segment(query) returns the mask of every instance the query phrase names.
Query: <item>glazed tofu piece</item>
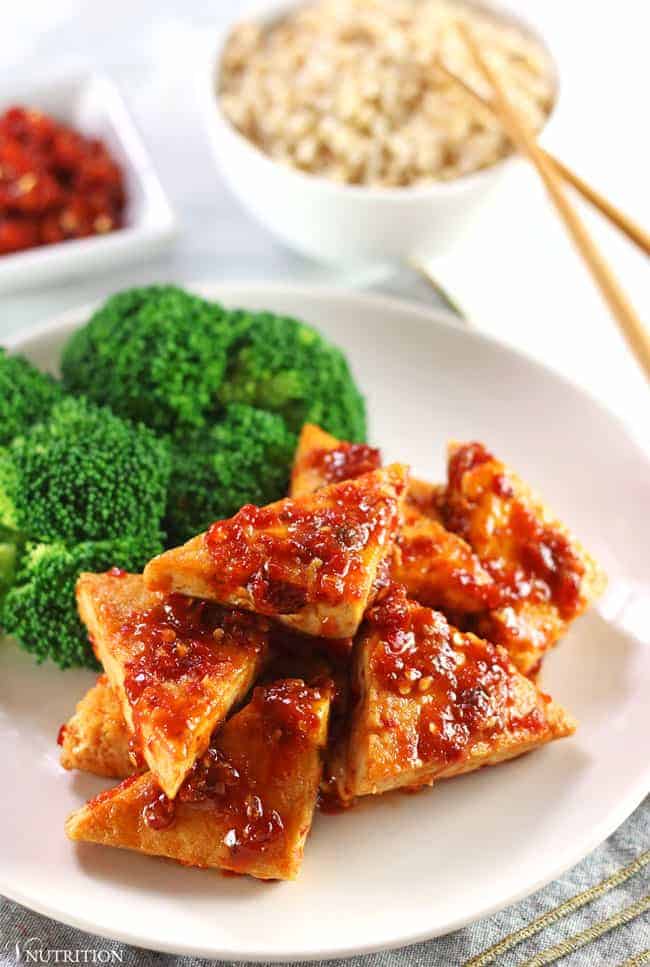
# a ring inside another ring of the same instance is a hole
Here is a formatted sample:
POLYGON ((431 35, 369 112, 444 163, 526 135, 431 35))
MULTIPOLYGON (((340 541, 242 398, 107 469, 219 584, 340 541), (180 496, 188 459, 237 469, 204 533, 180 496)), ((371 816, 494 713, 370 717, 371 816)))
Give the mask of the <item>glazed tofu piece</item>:
POLYGON ((231 519, 214 523, 209 530, 181 547, 165 552, 147 565, 144 574, 146 585, 154 591, 179 592, 269 616, 300 633, 327 638, 343 639, 355 636, 365 610, 382 577, 393 548, 407 482, 407 468, 398 464, 323 488, 313 494, 294 499, 287 498, 262 508, 246 505, 231 519))
POLYGON ((268 650, 268 622, 242 611, 227 611, 217 606, 176 595, 166 596, 146 589, 142 576, 115 571, 104 574, 81 574, 77 584, 78 609, 98 657, 120 701, 124 718, 134 737, 134 744, 165 793, 172 799, 199 756, 205 752, 214 729, 237 703, 243 700, 263 666, 268 650))
POLYGON ((571 622, 585 611, 592 600, 602 592, 607 579, 596 563, 535 493, 505 464, 497 459, 480 443, 455 443, 450 446, 448 482, 442 504, 445 524, 469 543, 498 586, 499 603, 478 616, 473 627, 480 634, 506 647, 517 667, 527 675, 538 669, 545 653, 566 631, 571 622))
POLYGON ((294 457, 290 482, 289 497, 300 497, 313 493, 323 487, 346 480, 354 479, 366 473, 381 469, 382 463, 380 450, 364 444, 355 444, 339 440, 316 425, 307 423, 303 425, 294 457))
MULTIPOLYGON (((403 507, 403 518, 397 542, 398 552, 393 559, 392 574, 397 582, 405 585, 412 598, 430 606, 466 613, 483 611, 495 602, 495 583, 466 541, 445 527, 438 508, 439 498, 445 488, 410 478, 403 507)), ((294 459, 289 495, 295 497, 305 495, 335 482, 350 479, 381 466, 381 451, 364 445, 340 441, 313 424, 306 424, 302 430, 294 459)))
POLYGON ((326 741, 329 700, 328 691, 306 686, 301 680, 288 679, 257 688, 250 703, 221 727, 172 802, 161 792, 151 773, 131 778, 94 799, 68 818, 65 831, 72 840, 93 842, 171 858, 186 865, 219 868, 264 879, 293 879, 298 875, 315 808, 322 768, 320 752, 326 741))
POLYGON ((60 763, 65 769, 83 771, 110 778, 123 779, 139 771, 135 763, 131 747, 132 734, 126 724, 119 699, 109 683, 106 675, 101 675, 95 684, 78 703, 74 714, 59 732, 59 743, 61 747, 60 763))
POLYGON ((504 649, 451 627, 442 614, 408 600, 403 588, 395 585, 384 593, 370 610, 358 640, 354 660, 354 689, 359 697, 351 711, 349 731, 334 754, 330 769, 342 800, 404 787, 416 787, 507 760, 574 732, 575 721, 515 668, 504 649))
POLYGON ((393 573, 395 581, 406 586, 410 597, 426 605, 462 614, 470 614, 485 610, 495 600, 496 590, 495 583, 467 542, 446 528, 440 517, 437 505, 441 488, 418 480, 413 480, 405 501, 402 526, 397 542, 400 553, 396 558, 393 573))

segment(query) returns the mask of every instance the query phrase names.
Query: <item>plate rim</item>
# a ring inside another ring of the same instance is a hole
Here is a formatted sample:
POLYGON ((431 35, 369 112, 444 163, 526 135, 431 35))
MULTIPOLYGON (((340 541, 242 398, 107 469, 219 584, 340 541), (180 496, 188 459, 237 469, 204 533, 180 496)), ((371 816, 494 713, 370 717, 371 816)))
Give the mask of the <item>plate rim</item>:
MULTIPOLYGON (((0 894, 38 913, 80 930, 137 947, 172 954, 243 962, 290 962, 352 957, 405 947, 446 935, 513 905, 559 877, 578 863, 613 833, 631 814, 650 791, 650 760, 631 788, 581 842, 580 846, 566 854, 551 870, 523 887, 467 916, 461 913, 441 927, 413 931, 388 940, 353 945, 323 946, 317 950, 307 951, 286 950, 269 953, 261 949, 246 950, 216 949, 182 941, 164 942, 135 931, 101 924, 58 907, 56 903, 46 903, 26 891, 13 888, 0 870, 0 894)), ((226 298, 227 291, 240 290, 255 298, 282 294, 305 299, 354 302, 380 310, 405 312, 420 324, 451 329, 468 339, 491 345, 501 352, 522 360, 563 384, 572 392, 587 398, 605 419, 611 420, 650 472, 650 452, 616 413, 586 389, 562 373, 528 353, 476 328, 466 327, 449 311, 434 305, 424 305, 419 301, 319 284, 294 284, 290 282, 236 280, 213 282, 202 280, 178 283, 183 287, 208 298, 226 298)), ((91 313, 103 300, 99 299, 60 312, 4 338, 3 344, 12 351, 23 351, 25 344, 46 336, 75 323, 91 313)))
POLYGON ((181 942, 167 943, 163 941, 153 941, 144 934, 100 926, 85 917, 60 912, 57 907, 31 900, 28 894, 18 890, 10 891, 0 875, 0 894, 41 915, 90 934, 146 950, 180 956, 188 956, 210 960, 221 960, 242 963, 291 963, 343 959, 405 948, 449 935, 504 910, 526 898, 560 877, 575 866, 614 833, 644 800, 650 791, 650 766, 640 786, 644 786, 638 798, 636 789, 599 827, 586 850, 579 849, 576 856, 560 864, 551 876, 542 876, 531 885, 514 892, 506 898, 483 907, 478 916, 460 916, 439 929, 418 931, 398 939, 377 943, 370 942, 359 945, 324 947, 316 951, 303 952, 289 951, 269 953, 258 949, 244 953, 181 942))

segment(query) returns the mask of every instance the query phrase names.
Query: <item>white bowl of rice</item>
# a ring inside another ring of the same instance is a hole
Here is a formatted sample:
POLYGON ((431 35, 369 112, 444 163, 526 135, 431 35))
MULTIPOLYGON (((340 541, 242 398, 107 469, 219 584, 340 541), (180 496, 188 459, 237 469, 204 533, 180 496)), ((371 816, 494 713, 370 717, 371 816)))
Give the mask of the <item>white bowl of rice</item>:
POLYGON ((207 82, 202 82, 207 127, 217 163, 234 194, 261 223, 289 246, 317 259, 341 263, 376 263, 431 256, 446 250, 469 229, 479 208, 512 164, 511 146, 494 115, 435 66, 440 63, 486 97, 490 94, 455 26, 458 20, 467 22, 526 123, 538 133, 549 119, 557 100, 557 73, 547 46, 531 27, 502 7, 459 0, 318 0, 291 2, 266 2, 258 14, 223 34, 210 60, 207 82))

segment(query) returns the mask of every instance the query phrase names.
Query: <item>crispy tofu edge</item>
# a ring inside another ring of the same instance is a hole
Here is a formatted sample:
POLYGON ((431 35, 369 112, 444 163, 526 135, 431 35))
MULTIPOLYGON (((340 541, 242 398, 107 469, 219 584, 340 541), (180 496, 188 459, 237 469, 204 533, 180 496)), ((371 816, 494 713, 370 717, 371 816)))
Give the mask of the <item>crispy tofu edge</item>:
MULTIPOLYGON (((143 806, 157 795, 158 787, 151 773, 131 778, 86 804, 67 818, 65 832, 71 840, 110 845, 176 860, 185 865, 225 869, 263 879, 296 879, 302 862, 305 842, 311 827, 317 801, 322 765, 321 750, 326 741, 330 702, 329 695, 314 700, 314 710, 319 719, 319 727, 299 764, 304 775, 296 775, 296 781, 304 782, 300 789, 302 796, 292 800, 296 812, 287 818, 288 834, 284 853, 274 857, 262 854, 246 869, 230 858, 230 850, 222 841, 231 823, 228 813, 219 814, 192 803, 177 803, 175 823, 167 829, 159 830, 149 829, 142 817, 143 806)), ((248 723, 246 718, 251 716, 250 706, 246 706, 223 726, 220 734, 224 745, 229 740, 237 745, 239 732, 245 742, 247 729, 253 725, 254 731, 260 734, 254 723, 248 723)))
POLYGON ((329 450, 336 449, 342 442, 315 424, 308 423, 303 425, 294 456, 290 480, 289 497, 296 498, 312 493, 326 484, 317 470, 303 466, 305 458, 312 452, 316 450, 329 450))
MULTIPOLYGON (((515 484, 517 495, 524 503, 528 504, 535 514, 545 524, 549 525, 568 538, 572 546, 581 558, 585 568, 585 574, 583 580, 583 594, 585 601, 584 610, 603 593, 607 584, 607 576, 605 572, 568 527, 557 516, 538 492, 524 481, 508 464, 494 456, 495 462, 500 463, 506 471, 509 480, 515 484)), ((459 448, 468 444, 462 441, 452 440, 448 444, 447 449, 448 459, 452 458, 459 448)))
MULTIPOLYGON (((212 684, 207 676, 202 680, 200 697, 192 715, 188 714, 187 731, 171 744, 164 731, 158 730, 153 722, 141 722, 141 752, 149 768, 168 797, 173 799, 196 760, 207 748, 214 729, 246 695, 262 667, 266 657, 266 651, 252 659, 249 666, 238 670, 229 686, 221 679, 212 684)), ((101 595, 94 593, 99 589, 103 590, 102 575, 82 574, 77 582, 77 598, 80 614, 91 635, 96 653, 120 702, 124 719, 131 732, 135 732, 133 711, 124 687, 124 663, 116 657, 111 646, 112 632, 106 631, 101 614, 101 595)))
MULTIPOLYGON (((434 764, 402 771, 394 776, 388 776, 381 782, 367 778, 373 756, 385 757, 381 745, 381 732, 368 727, 367 721, 379 691, 368 679, 368 663, 365 659, 365 649, 370 648, 373 640, 370 634, 357 640, 353 657, 353 676, 359 698, 350 715, 350 727, 345 741, 332 751, 329 771, 334 775, 339 796, 345 802, 360 796, 381 794, 400 788, 415 788, 503 762, 539 748, 551 741, 571 736, 577 729, 577 720, 556 702, 546 700, 536 685, 519 671, 501 646, 492 646, 509 660, 509 673, 522 687, 534 689, 537 694, 539 708, 543 708, 546 727, 542 733, 530 733, 528 742, 524 731, 507 731, 502 744, 493 750, 486 742, 476 742, 468 756, 441 769, 434 764)), ((399 700, 395 697, 395 702, 409 702, 408 698, 399 700)))
POLYGON ((60 759, 61 765, 67 770, 78 770, 109 778, 123 779, 138 771, 129 756, 129 745, 131 734, 125 722, 120 703, 106 676, 101 674, 94 686, 89 689, 77 704, 75 712, 64 726, 60 759))
MULTIPOLYGON (((444 485, 435 485, 411 476, 403 506, 403 519, 397 539, 394 569, 396 579, 407 585, 412 596, 426 604, 434 606, 444 606, 471 613, 480 611, 483 606, 481 594, 471 595, 467 584, 454 580, 446 596, 441 593, 438 570, 429 571, 422 565, 423 555, 418 559, 419 563, 407 565, 401 550, 412 542, 430 539, 435 547, 443 534, 450 548, 457 556, 461 549, 466 552, 469 560, 466 568, 479 586, 488 586, 493 583, 490 575, 484 570, 475 554, 462 538, 445 528, 439 516, 434 517, 424 511, 417 501, 430 500, 444 489, 444 485)), ((319 450, 333 450, 345 443, 312 424, 306 424, 302 429, 295 454, 291 478, 290 496, 300 496, 314 492, 327 484, 317 468, 304 465, 310 453, 319 450)), ((441 554, 439 568, 450 557, 441 554)))
MULTIPOLYGON (((144 571, 145 584, 152 591, 174 592, 216 601, 225 605, 255 611, 251 594, 242 587, 225 596, 219 595, 214 585, 212 564, 203 533, 180 547, 165 552, 149 562, 144 571)), ((388 535, 383 547, 379 547, 368 569, 367 594, 353 603, 345 602, 349 612, 345 615, 341 606, 313 603, 295 614, 273 616, 275 620, 307 635, 332 638, 352 638, 359 627, 379 565, 391 551, 397 532, 395 527, 395 532, 388 535)), ((383 488, 392 492, 400 510, 405 496, 408 468, 401 464, 392 464, 374 473, 383 488)), ((330 491, 341 484, 335 484, 303 499, 327 500, 330 491)), ((282 505, 282 500, 270 506, 282 505)))

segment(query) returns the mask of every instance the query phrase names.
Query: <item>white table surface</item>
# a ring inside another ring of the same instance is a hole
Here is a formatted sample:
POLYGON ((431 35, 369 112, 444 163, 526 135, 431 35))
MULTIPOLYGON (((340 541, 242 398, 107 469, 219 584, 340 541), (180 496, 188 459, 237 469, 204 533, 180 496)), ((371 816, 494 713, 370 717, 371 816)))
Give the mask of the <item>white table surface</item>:
MULTIPOLYGON (((16 75, 82 62, 106 69, 119 85, 138 124, 178 216, 180 233, 174 248, 152 260, 110 273, 1 297, 0 337, 81 302, 102 298, 115 289, 154 280, 288 280, 343 285, 378 283, 393 290, 420 295, 404 276, 349 275, 309 262, 283 248, 241 210, 216 173, 197 109, 194 90, 196 59, 216 26, 241 15, 249 5, 235 0, 150 0, 89 3, 82 0, 26 0, 3 8, 3 56, 0 71, 0 100, 9 98, 16 75)), ((522 163, 483 215, 470 238, 431 268, 478 326, 538 357, 588 389, 622 417, 639 441, 650 449, 650 393, 549 205, 533 173, 522 163)), ((650 197, 647 186, 650 148, 646 122, 650 67, 647 51, 650 5, 643 0, 567 4, 561 0, 519 0, 519 9, 542 24, 561 68, 562 103, 546 144, 646 226, 650 225, 650 197)), ((648 261, 597 217, 586 212, 589 224, 643 318, 650 318, 648 261)))

